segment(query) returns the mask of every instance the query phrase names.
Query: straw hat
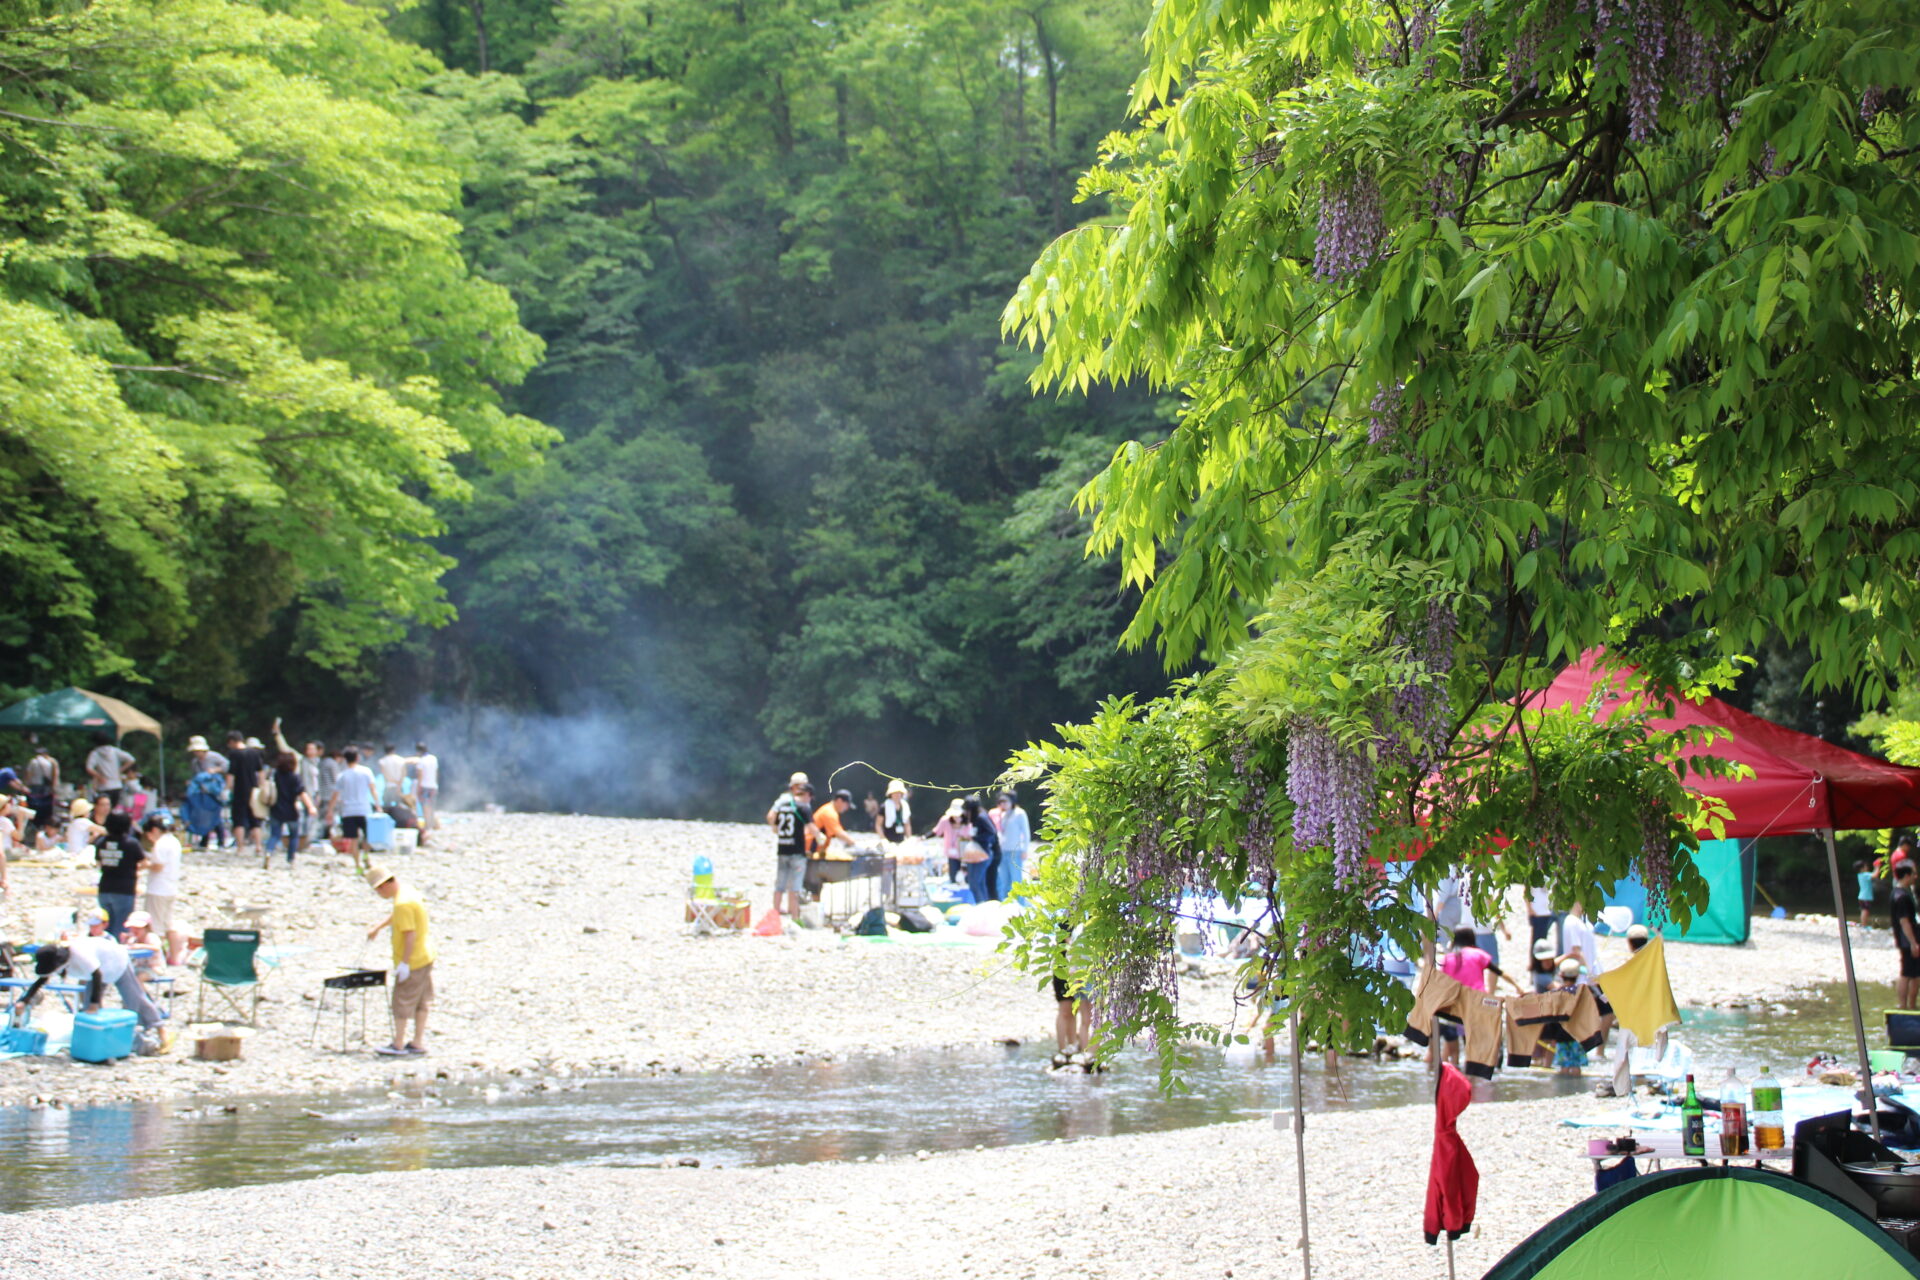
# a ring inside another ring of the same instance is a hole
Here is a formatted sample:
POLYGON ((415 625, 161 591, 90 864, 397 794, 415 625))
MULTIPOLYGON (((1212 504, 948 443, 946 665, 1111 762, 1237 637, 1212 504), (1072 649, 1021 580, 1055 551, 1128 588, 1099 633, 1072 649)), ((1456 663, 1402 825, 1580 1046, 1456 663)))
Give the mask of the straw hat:
POLYGON ((189 740, 186 749, 189 753, 197 751, 202 752, 210 750, 207 740, 203 735, 193 735, 189 740))
POLYGON ((908 793, 909 788, 903 780, 895 779, 889 783, 886 793, 889 797, 896 795, 903 795, 908 793))
POLYGON ((1578 977, 1582 967, 1577 959, 1569 958, 1562 961, 1559 968, 1560 977, 1571 978, 1578 977))
POLYGON ((369 867, 363 874, 369 887, 377 889, 384 884, 396 878, 393 872, 384 866, 377 864, 369 867))
POLYGON ((76 797, 69 806, 69 812, 71 817, 80 817, 89 814, 93 807, 92 802, 82 797, 76 797))

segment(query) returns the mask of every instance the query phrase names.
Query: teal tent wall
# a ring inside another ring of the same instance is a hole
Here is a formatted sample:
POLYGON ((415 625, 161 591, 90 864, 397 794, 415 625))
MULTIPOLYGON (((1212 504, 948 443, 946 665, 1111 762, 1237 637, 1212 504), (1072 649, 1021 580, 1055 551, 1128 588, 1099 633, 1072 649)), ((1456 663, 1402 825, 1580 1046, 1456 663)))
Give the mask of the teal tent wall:
POLYGON ((1622 879, 1606 897, 1607 905, 1629 906, 1636 922, 1667 927, 1665 936, 1672 940, 1721 945, 1738 945, 1748 941, 1755 888, 1755 856, 1752 841, 1726 839, 1701 842, 1693 863, 1710 885, 1709 907, 1682 930, 1662 919, 1648 920, 1645 888, 1637 878, 1622 879))

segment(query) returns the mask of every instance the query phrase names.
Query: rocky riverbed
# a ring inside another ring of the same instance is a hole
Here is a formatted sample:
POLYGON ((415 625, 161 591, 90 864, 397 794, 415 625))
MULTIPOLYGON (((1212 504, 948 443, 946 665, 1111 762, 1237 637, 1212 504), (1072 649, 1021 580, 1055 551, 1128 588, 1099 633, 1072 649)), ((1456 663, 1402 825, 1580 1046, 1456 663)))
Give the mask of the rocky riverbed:
MULTIPOLYGON (((184 1280, 257 1273, 322 1280, 455 1274, 475 1280, 591 1280, 700 1273, 754 1280, 759 1277, 1121 1277, 1154 1276, 1289 1280, 1301 1274, 1293 1139, 1264 1122, 867 1162, 724 1169, 492 1168, 366 1174, 15 1215, 7 1219, 7 1274, 17 1280, 184 1280)), ((1313 1273, 1324 1280, 1446 1274, 1443 1253, 1422 1243, 1421 1217, 1433 1112, 1420 1106, 1311 1116, 1307 1127, 1313 1273)), ((1478 1225, 1456 1245, 1459 1275, 1479 1276, 1509 1248, 1591 1190, 1591 1170, 1559 1120, 1583 1107, 1579 1097, 1470 1106, 1459 1127, 1481 1170, 1478 1225)))
MULTIPOLYGON (((770 906, 773 861, 765 829, 749 825, 537 815, 452 815, 431 848, 387 860, 428 902, 438 956, 430 1058, 395 1062, 366 1051, 308 1046, 321 978, 361 961, 385 967, 387 942, 366 943, 365 930, 385 909, 343 858, 330 852, 305 854, 292 870, 227 853, 189 853, 179 914, 188 928, 243 923, 246 909, 263 908, 270 942, 304 950, 268 972, 260 1028, 237 1063, 197 1062, 189 1040, 164 1057, 93 1066, 57 1057, 0 1061, 0 1104, 40 1101, 68 1104, 124 1098, 315 1093, 368 1087, 444 1071, 530 1075, 632 1074, 713 1068, 769 1060, 1049 1037, 1052 1001, 985 943, 968 946, 887 945, 810 930, 795 937, 694 936, 683 920, 685 884, 695 856, 711 858, 718 883, 749 890, 757 915, 770 906)), ((1669 947, 1676 995, 1689 1004, 1768 1004, 1843 976, 1832 921, 1762 921, 1747 948, 1669 947)), ((17 865, 4 919, 7 936, 22 936, 29 908, 87 901, 93 877, 84 869, 17 865)), ((1233 981, 1216 966, 1212 976, 1189 973, 1182 994, 1199 1016, 1225 1022, 1232 1015, 1233 981)), ((1887 932, 1869 929, 1860 940, 1862 974, 1883 978, 1893 962, 1887 932)), ((1526 958, 1526 920, 1516 914, 1503 958, 1516 969, 1526 958)), ((194 1011, 194 970, 181 975, 176 1022, 194 1011)), ((1602 942, 1609 964, 1625 958, 1623 942, 1602 942)), ((370 1021, 378 1037, 383 1017, 376 1005, 370 1021)))

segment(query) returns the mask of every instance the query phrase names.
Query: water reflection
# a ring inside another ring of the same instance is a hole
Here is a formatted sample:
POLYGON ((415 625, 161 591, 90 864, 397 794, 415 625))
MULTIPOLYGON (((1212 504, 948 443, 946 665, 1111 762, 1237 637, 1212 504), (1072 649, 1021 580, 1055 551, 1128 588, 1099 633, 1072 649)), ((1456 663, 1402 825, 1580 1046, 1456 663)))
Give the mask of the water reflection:
MULTIPOLYGON (((1290 1104, 1288 1061, 1267 1062, 1250 1052, 1195 1051, 1186 1094, 1161 1098, 1155 1063, 1131 1052, 1106 1074, 1050 1073, 1046 1046, 901 1053, 743 1072, 670 1075, 648 1080, 567 1081, 544 1093, 515 1080, 490 1099, 483 1085, 438 1086, 441 1097, 394 1100, 382 1094, 324 1098, 321 1119, 304 1113, 311 1100, 269 1100, 257 1109, 181 1112, 159 1103, 72 1110, 0 1109, 0 1147, 10 1155, 0 1182, 0 1209, 15 1210, 355 1172, 492 1165, 639 1164, 691 1157, 710 1165, 812 1162, 1150 1131, 1259 1118, 1290 1104)), ((1838 992, 1789 1016, 1689 1012, 1685 1034, 1702 1069, 1785 1067, 1824 1047, 1846 1055, 1851 1038, 1838 992)), ((1304 1105, 1311 1111, 1398 1105, 1428 1099, 1431 1079, 1419 1063, 1344 1062, 1336 1075, 1310 1059, 1304 1079, 1304 1105)), ((1585 1092, 1592 1082, 1537 1072, 1503 1072, 1492 1088, 1499 1099, 1585 1092)))

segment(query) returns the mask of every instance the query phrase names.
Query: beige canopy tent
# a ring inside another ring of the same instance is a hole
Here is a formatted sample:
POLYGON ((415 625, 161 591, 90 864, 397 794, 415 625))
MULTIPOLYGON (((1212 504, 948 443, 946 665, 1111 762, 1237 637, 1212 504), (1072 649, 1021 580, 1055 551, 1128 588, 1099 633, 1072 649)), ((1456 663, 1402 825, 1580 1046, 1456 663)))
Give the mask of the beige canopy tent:
MULTIPOLYGON (((70 688, 33 696, 0 711, 0 729, 38 730, 45 729, 111 730, 116 740, 130 732, 152 733, 164 746, 164 731, 159 721, 118 699, 77 688, 70 688)), ((164 749, 161 751, 160 792, 165 795, 164 749)))

